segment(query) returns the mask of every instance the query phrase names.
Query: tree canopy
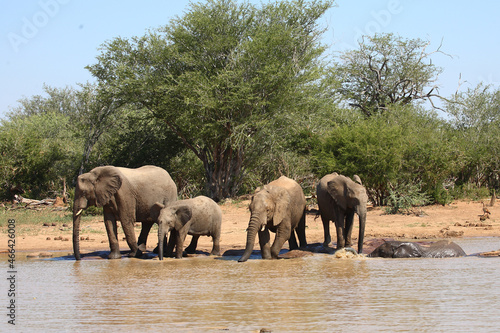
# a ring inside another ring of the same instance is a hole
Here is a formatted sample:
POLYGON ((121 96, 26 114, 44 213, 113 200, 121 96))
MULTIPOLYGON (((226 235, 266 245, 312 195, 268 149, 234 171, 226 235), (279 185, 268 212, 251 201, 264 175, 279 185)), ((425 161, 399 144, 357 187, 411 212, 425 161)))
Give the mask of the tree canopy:
POLYGON ((430 43, 420 39, 407 39, 391 34, 379 34, 372 36, 364 36, 359 43, 359 49, 351 50, 342 53, 338 63, 334 70, 340 85, 338 93, 348 100, 351 106, 358 108, 367 116, 384 112, 391 105, 404 105, 417 100, 430 100, 434 97, 439 97, 436 82, 442 69, 433 64, 430 57, 433 53, 440 52, 439 48, 431 53, 426 50, 430 43))
POLYGON ((64 179, 70 187, 78 174, 100 165, 109 164, 133 168, 150 163, 165 168, 172 176, 183 198, 204 194, 216 200, 252 192, 254 188, 284 175, 297 179, 306 194, 313 194, 317 180, 330 172, 361 176, 374 204, 391 205, 391 212, 408 211, 408 205, 430 202, 446 203, 461 196, 476 197, 500 186, 500 112, 500 94, 498 89, 480 84, 445 98, 437 94, 437 79, 442 70, 431 63, 431 57, 441 49, 430 51, 426 41, 385 34, 363 37, 358 48, 330 56, 321 42, 324 30, 320 24, 322 15, 333 5, 333 1, 278 1, 257 6, 237 0, 211 0, 190 4, 187 11, 163 26, 133 38, 115 38, 103 44, 95 63, 87 66, 97 82, 80 84, 75 88, 44 87, 46 94, 22 99, 0 124, 0 197, 11 198, 14 191, 25 191, 27 196, 61 195, 64 179), (440 117, 423 100, 445 99, 442 108, 448 117, 440 117))
POLYGON ((129 39, 117 38, 105 44, 96 64, 88 67, 92 74, 118 98, 148 109, 154 117, 162 120, 203 163, 209 192, 212 198, 221 199, 235 194, 241 181, 248 162, 247 158, 257 133, 277 115, 304 107, 312 85, 321 78, 322 68, 321 57, 325 49, 320 42, 322 31, 317 21, 331 5, 332 1, 294 1, 265 4, 258 8, 250 4, 226 0, 219 1, 211 0, 204 3, 191 4, 190 10, 182 17, 177 17, 164 27, 151 31, 144 36, 129 39))

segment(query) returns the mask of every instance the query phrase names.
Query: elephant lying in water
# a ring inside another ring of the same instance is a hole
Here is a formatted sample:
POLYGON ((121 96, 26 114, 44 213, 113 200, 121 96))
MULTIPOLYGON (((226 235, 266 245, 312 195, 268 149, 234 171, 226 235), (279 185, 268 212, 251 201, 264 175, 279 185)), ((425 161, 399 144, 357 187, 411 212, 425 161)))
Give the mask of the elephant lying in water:
POLYGON ((396 241, 387 241, 378 247, 367 256, 370 257, 397 258, 411 258, 415 257, 432 258, 459 257, 467 255, 460 246, 453 242, 445 240, 443 240, 433 243, 429 246, 424 246, 417 243, 396 241))

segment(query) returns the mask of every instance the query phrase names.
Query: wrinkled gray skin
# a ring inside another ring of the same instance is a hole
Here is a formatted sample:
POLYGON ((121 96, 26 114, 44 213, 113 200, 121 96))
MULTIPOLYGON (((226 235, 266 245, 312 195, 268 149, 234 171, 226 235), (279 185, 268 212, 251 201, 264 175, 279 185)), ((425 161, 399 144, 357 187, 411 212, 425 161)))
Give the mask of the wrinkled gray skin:
POLYGON ((76 261, 81 259, 79 247, 79 234, 81 211, 90 206, 103 207, 105 224, 111 251, 108 258, 113 259, 121 258, 117 235, 117 221, 120 220, 126 239, 127 243, 131 250, 130 256, 138 256, 142 253, 138 246, 144 251, 149 231, 154 223, 150 216, 150 209, 157 201, 166 204, 177 200, 177 187, 166 170, 155 166, 145 166, 135 169, 124 168, 111 166, 103 166, 92 169, 90 172, 79 175, 76 186, 73 213, 73 248, 76 261), (142 228, 137 244, 135 237, 134 225, 136 221, 142 223, 142 228))
POLYGON ((251 215, 247 231, 247 239, 245 251, 239 262, 247 261, 253 250, 256 236, 258 232, 260 246, 263 259, 277 259, 280 251, 286 241, 288 240, 290 250, 298 249, 298 246, 294 231, 297 233, 301 247, 307 246, 305 231, 305 197, 299 184, 293 180, 283 176, 267 184, 261 189, 257 189, 253 196, 249 207, 251 215), (269 231, 276 232, 276 237, 271 247, 270 243, 270 235, 269 231))
POLYGON ((337 249, 352 246, 351 236, 353 227, 354 213, 358 215, 359 221, 358 253, 362 253, 363 248, 364 234, 366 222, 367 206, 368 197, 359 177, 354 175, 355 182, 346 176, 333 173, 323 177, 317 185, 317 199, 324 230, 324 245, 328 246, 331 241, 329 222, 331 221, 335 223, 337 236, 337 249))
POLYGON ((174 246, 176 247, 176 258, 182 258, 183 252, 183 245, 187 234, 192 235, 192 240, 190 244, 186 249, 186 253, 195 253, 199 237, 203 235, 212 237, 213 241, 213 247, 210 255, 220 255, 220 238, 221 230, 222 212, 218 204, 210 198, 203 196, 199 196, 191 199, 179 200, 167 206, 157 202, 151 209, 151 215, 154 220, 158 222, 158 228, 159 259, 163 261, 164 251, 164 242, 169 231, 171 233, 167 248, 166 255, 171 256, 174 246))
POLYGON ((447 240, 443 240, 431 244, 430 246, 424 246, 417 243, 396 241, 387 241, 378 247, 371 253, 367 256, 370 257, 397 258, 417 258, 415 257, 429 258, 461 257, 466 255, 462 248, 455 243, 447 240))

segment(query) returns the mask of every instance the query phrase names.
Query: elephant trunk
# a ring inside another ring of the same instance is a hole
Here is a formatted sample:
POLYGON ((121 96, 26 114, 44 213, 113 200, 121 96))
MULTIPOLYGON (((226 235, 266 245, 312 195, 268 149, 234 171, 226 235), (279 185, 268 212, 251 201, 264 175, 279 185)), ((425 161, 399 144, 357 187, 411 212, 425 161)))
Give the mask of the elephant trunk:
POLYGON ((79 209, 75 208, 74 210, 73 217, 73 245, 74 255, 76 260, 81 260, 79 245, 79 234, 80 224, 82 209, 79 209))
POLYGON ((164 250, 164 244, 167 233, 167 228, 164 227, 163 223, 159 223, 158 230, 158 256, 159 260, 163 260, 164 250))
POLYGON ((362 254, 363 248, 364 238, 366 219, 366 211, 364 211, 359 214, 359 228, 358 247, 358 253, 361 254, 362 254))
POLYGON ((244 254, 241 257, 238 261, 240 262, 244 262, 248 260, 253 250, 257 233, 261 225, 260 218, 254 215, 252 215, 250 219, 249 225, 247 229, 247 240, 244 254))

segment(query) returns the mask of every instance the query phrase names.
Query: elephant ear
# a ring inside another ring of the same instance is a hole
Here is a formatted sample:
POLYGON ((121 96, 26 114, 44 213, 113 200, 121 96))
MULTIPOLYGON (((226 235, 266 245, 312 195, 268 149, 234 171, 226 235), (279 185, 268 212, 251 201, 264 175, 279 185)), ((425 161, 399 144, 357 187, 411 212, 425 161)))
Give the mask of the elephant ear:
POLYGON ((330 195, 334 201, 342 210, 346 210, 347 209, 347 205, 346 196, 348 195, 346 187, 344 183, 337 178, 336 178, 332 180, 330 180, 327 184, 327 190, 330 195))
POLYGON ((150 211, 150 215, 151 219, 155 222, 157 222, 161 211, 166 206, 158 202, 157 202, 151 207, 150 211))
POLYGON ((291 216, 291 201, 290 196, 286 189, 281 187, 273 186, 267 186, 266 188, 269 192, 275 205, 273 217, 273 225, 276 226, 280 224, 283 220, 288 219, 290 220, 291 216))
POLYGON ((177 230, 179 230, 186 225, 186 223, 190 221, 192 217, 192 211, 190 207, 186 206, 180 206, 176 211, 177 221, 176 219, 175 228, 177 230))
POLYGON ((113 195, 118 191, 122 184, 122 180, 121 175, 117 169, 113 167, 102 167, 96 170, 97 175, 95 183, 96 203, 98 207, 106 205, 110 200, 113 195))
POLYGON ((354 175, 353 177, 353 181, 361 185, 362 185, 362 182, 359 176, 358 175, 354 175))

